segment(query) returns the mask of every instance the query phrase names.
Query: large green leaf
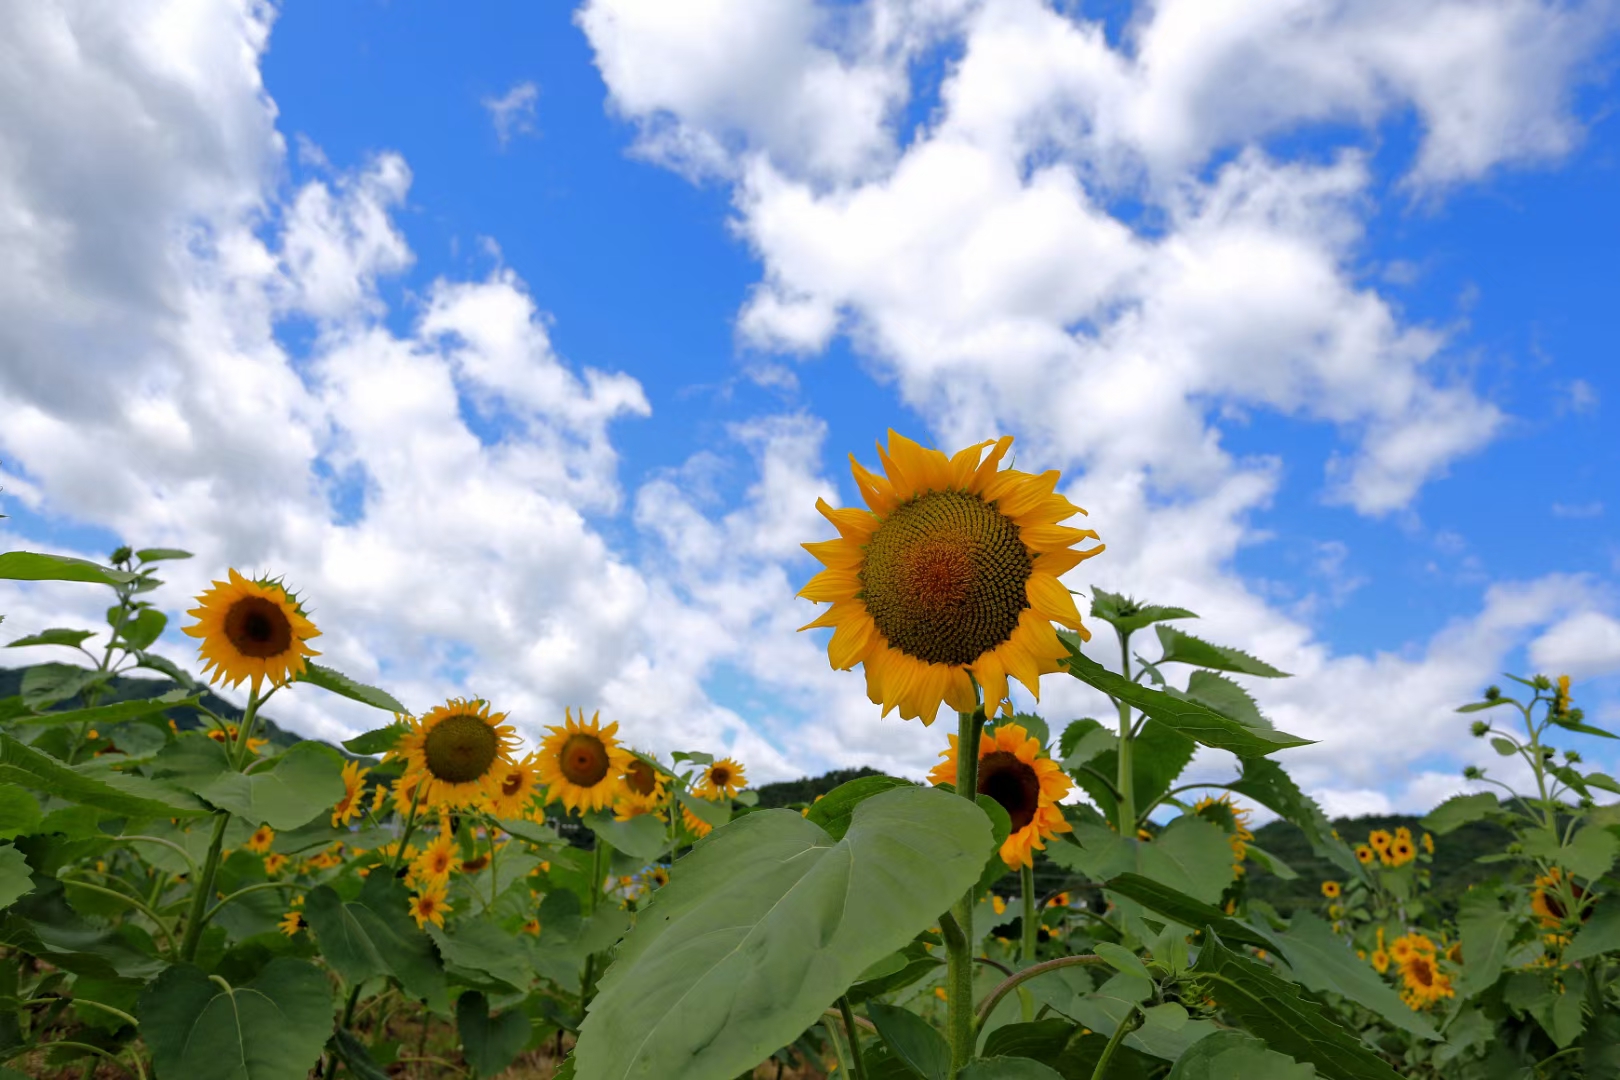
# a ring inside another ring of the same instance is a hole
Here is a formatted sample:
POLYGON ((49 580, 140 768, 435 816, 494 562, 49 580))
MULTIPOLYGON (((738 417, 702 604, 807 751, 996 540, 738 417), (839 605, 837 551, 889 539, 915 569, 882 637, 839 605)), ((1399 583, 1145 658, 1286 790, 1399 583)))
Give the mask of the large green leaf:
POLYGON ((678 800, 682 807, 690 811, 693 815, 713 828, 718 828, 727 824, 731 819, 730 800, 714 801, 700 797, 690 792, 683 791, 678 793, 678 800))
POLYGON ((20 694, 24 705, 33 710, 38 711, 74 697, 92 685, 105 682, 108 676, 105 672, 66 664, 48 663, 25 668, 20 685, 20 694))
POLYGON ((1287 957, 1287 950, 1256 929, 1225 914, 1221 909, 1153 879, 1134 873, 1125 873, 1105 882, 1106 889, 1137 902, 1149 910, 1193 929, 1211 926, 1226 940, 1278 951, 1287 957))
POLYGON ((1347 938, 1334 934, 1329 924, 1309 911, 1301 909, 1295 912, 1287 932, 1269 933, 1298 981, 1312 991, 1337 993, 1371 1010, 1392 1024, 1424 1039, 1435 1039, 1439 1037, 1430 1023, 1407 1006, 1398 995, 1365 961, 1357 959, 1347 938))
POLYGON ((386 873, 375 871, 368 876, 357 900, 344 902, 330 886, 321 886, 309 893, 304 914, 321 946, 323 956, 351 987, 370 979, 389 974, 398 980, 410 998, 427 1001, 430 1009, 442 1013, 449 1007, 443 971, 435 945, 416 926, 408 913, 409 897, 403 885, 386 873))
POLYGON ((303 1080, 317 1060, 333 1028, 333 1003, 330 985, 320 969, 306 961, 282 957, 271 960, 257 978, 242 986, 227 989, 193 965, 171 967, 143 992, 137 1008, 141 1031, 151 1051, 156 1080, 303 1080))
POLYGON ((1190 814, 1179 817, 1151 841, 1130 840, 1104 827, 1083 824, 1075 827, 1073 835, 1078 844, 1060 843, 1048 845, 1047 854, 1054 861, 1102 883, 1123 874, 1136 874, 1213 905, 1234 878, 1231 849, 1226 833, 1217 826, 1190 814))
POLYGON ((1140 604, 1123 595, 1112 593, 1094 586, 1090 614, 1115 626, 1118 631, 1128 634, 1160 621, 1172 619, 1199 618, 1196 614, 1184 608, 1140 604))
POLYGON ((1354 1034, 1339 1024, 1324 1005, 1304 995, 1297 986, 1282 979, 1267 966, 1226 949, 1210 929, 1192 971, 1219 1005, 1245 1028, 1262 1039, 1273 1049, 1314 1066, 1329 1080, 1399 1080, 1399 1075, 1354 1034))
POLYGON ((511 936, 488 920, 464 919, 445 929, 430 924, 424 928, 436 945, 448 971, 465 983, 503 990, 507 987, 526 992, 535 975, 524 952, 513 947, 511 936))
POLYGON ((380 755, 393 748, 408 728, 405 724, 397 722, 367 732, 343 742, 343 747, 352 753, 363 755, 380 755))
POLYGON ((583 1025, 575 1055, 579 1075, 586 1080, 655 1074, 673 1080, 722 1080, 736 1075, 794 1039, 868 967, 907 944, 978 879, 991 838, 990 823, 975 803, 938 790, 907 786, 881 793, 860 803, 842 841, 791 810, 769 810, 748 814, 705 840, 675 866, 671 882, 657 892, 620 948, 583 1025))
POLYGON ((1483 818, 1499 809, 1499 802, 1495 795, 1487 793, 1457 795, 1447 799, 1428 813, 1422 820, 1422 827, 1434 834, 1444 835, 1463 825, 1483 818))
POLYGON ((137 819, 199 816, 208 812, 196 799, 141 777, 116 773, 103 768, 94 772, 71 767, 0 732, 0 783, 16 784, 102 810, 137 819))
POLYGON ((1241 760, 1241 776, 1227 785, 1229 791, 1249 797, 1300 828, 1316 853, 1330 860, 1352 877, 1365 880, 1365 872, 1348 845, 1333 835, 1332 825, 1315 801, 1302 792, 1279 764, 1265 757, 1249 757, 1241 760))
POLYGON ((0 554, 0 579, 39 581, 44 580, 73 581, 111 585, 121 585, 133 581, 136 575, 104 567, 92 562, 76 558, 30 552, 14 551, 0 554))
POLYGON ((863 801, 884 791, 899 787, 913 786, 911 781, 880 774, 860 777, 837 786, 812 803, 805 815, 807 820, 820 827, 835 839, 842 839, 849 827, 853 811, 863 801))
POLYGON ((0 787, 0 840, 10 840, 18 836, 31 834, 42 821, 42 812, 37 799, 27 791, 19 787, 0 787))
POLYGON ((167 625, 168 619, 166 615, 154 608, 144 608, 133 618, 124 623, 118 635, 130 649, 143 650, 149 647, 160 637, 167 625))
POLYGON ((61 882, 36 875, 34 891, 16 900, 0 921, 0 941, 69 972, 101 978, 151 979, 167 965, 157 954, 149 938, 129 924, 112 927, 88 922, 67 904, 61 882))
POLYGON ((1620 950, 1620 896, 1608 894, 1598 901, 1587 920, 1564 951, 1562 959, 1564 963, 1574 963, 1602 953, 1620 950))
MULTIPOLYGON (((1192 739, 1171 728, 1150 718, 1144 725, 1132 748, 1133 793, 1137 809, 1151 805, 1166 793, 1192 759, 1197 745, 1192 739)), ((1111 788, 1091 773, 1081 771, 1074 774, 1076 780, 1108 818, 1117 822, 1117 804, 1111 788)), ((1094 757, 1089 763, 1090 768, 1113 781, 1118 775, 1118 749, 1110 749, 1094 757)))
POLYGON ((614 850, 624 852, 638 859, 648 862, 658 859, 669 847, 666 830, 663 822, 654 814, 641 814, 624 821, 617 821, 610 812, 591 812, 582 817, 586 826, 612 846, 614 850))
POLYGON ((10 844, 0 845, 0 908, 7 907, 20 897, 30 892, 34 888, 28 864, 22 853, 10 844))
POLYGON ((496 1017, 491 1017, 487 1000, 481 992, 472 991, 461 994, 456 1003, 457 1026, 467 1062, 479 1077, 492 1077, 507 1068, 528 1041, 531 1028, 529 1017, 520 1009, 510 1009, 496 1017))
POLYGON ((1157 663, 1180 662, 1199 667, 1265 677, 1290 677, 1286 673, 1237 649, 1216 645, 1185 633, 1174 627, 1159 625, 1155 629, 1164 651, 1157 663))
POLYGON ((1046 1065, 1029 1058, 1019 1057, 979 1058, 966 1064, 958 1074, 959 1080, 1064 1080, 1062 1074, 1046 1065))
POLYGON ((1207 670, 1195 670, 1190 675, 1187 689, 1183 695, 1252 728, 1272 728, 1271 723, 1263 716, 1254 700, 1245 689, 1231 679, 1207 670))
POLYGON ((1464 1000, 1494 985, 1505 964, 1514 932, 1514 921, 1509 911, 1503 909, 1500 892, 1490 887, 1474 886, 1462 897, 1457 918, 1463 962, 1457 988, 1458 996, 1464 1000))
POLYGON ((1068 1020, 1054 1017, 1032 1022, 1008 1024, 989 1032, 980 1051, 985 1058, 1005 1057, 1024 1057, 1052 1064, 1056 1063, 1071 1039, 1077 1032, 1077 1025, 1068 1020))
POLYGON ((868 1000, 866 1010, 883 1041, 893 1054, 926 1080, 950 1080, 950 1047, 945 1038, 934 1026, 908 1010, 868 1000))
MULTIPOLYGON (((1146 978, 1122 972, 1113 976, 1094 992, 1075 1001, 1071 1006, 1078 1019, 1090 1029, 1112 1035, 1125 1018, 1152 995, 1152 983, 1146 978)), ((1125 1044, 1157 1057, 1172 1061, 1180 1057, 1189 1047, 1217 1030, 1209 1020, 1188 1020, 1184 1011, 1179 1014, 1179 1023, 1165 1023, 1152 1008, 1147 1008, 1148 1021, 1126 1037, 1125 1044)))
POLYGON ((56 645, 57 646, 76 647, 95 635, 96 631, 91 631, 60 628, 51 628, 13 641, 7 644, 7 648, 56 645))
POLYGON ((271 768, 246 774, 229 770, 194 788, 196 794, 216 806, 227 809, 254 824, 268 824, 274 829, 295 829, 332 808, 344 793, 342 778, 343 758, 330 746, 311 740, 295 743, 271 768))
POLYGON ((200 700, 200 696, 187 694, 184 690, 177 688, 155 698, 124 701, 97 707, 41 713, 18 718, 14 722, 20 724, 53 725, 86 723, 99 728, 160 713, 170 709, 193 706, 200 700))
POLYGON ((1218 1032, 1194 1044, 1176 1063, 1166 1080, 1313 1080, 1317 1073, 1314 1067, 1272 1050, 1262 1041, 1240 1032, 1227 1030, 1218 1032))
POLYGON ((1194 701, 1178 698, 1136 683, 1108 670, 1082 654, 1068 637, 1062 637, 1070 649, 1070 655, 1064 663, 1073 676, 1115 699, 1136 707, 1153 719, 1205 745, 1229 751, 1242 757, 1260 757, 1288 747, 1308 745, 1312 742, 1276 730, 1252 728, 1194 701))
POLYGON ((359 682, 335 670, 307 660, 304 673, 295 681, 316 686, 343 697, 387 711, 405 714, 406 708, 383 690, 359 682))

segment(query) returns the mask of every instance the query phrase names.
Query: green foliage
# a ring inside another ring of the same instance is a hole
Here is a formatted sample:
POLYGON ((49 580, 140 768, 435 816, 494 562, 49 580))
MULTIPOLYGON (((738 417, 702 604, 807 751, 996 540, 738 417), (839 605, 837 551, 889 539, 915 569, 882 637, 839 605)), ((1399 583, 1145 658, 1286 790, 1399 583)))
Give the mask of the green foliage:
POLYGON ((401 884, 386 874, 374 873, 368 876, 357 898, 345 902, 331 886, 321 886, 309 893, 304 914, 321 946, 324 957, 349 985, 357 986, 370 979, 388 975, 396 979, 412 998, 428 1001, 429 1007, 441 1012, 448 1008, 443 970, 435 946, 407 915, 407 893, 401 884))
POLYGON ((1156 663, 1180 662, 1208 669, 1272 678, 1289 676, 1285 673, 1239 650, 1209 643, 1172 627, 1163 625, 1154 627, 1164 653, 1156 663))
POLYGON ((881 774, 858 777, 840 785, 813 802, 805 813, 806 820, 820 827, 836 840, 843 838, 850 825, 854 811, 866 799, 890 789, 913 786, 910 781, 881 774))
MULTIPOLYGON (((1194 740, 1165 725, 1150 719, 1142 727, 1134 742, 1132 765, 1134 795, 1138 811, 1157 802, 1168 790, 1192 759, 1197 746, 1194 740)), ((1089 761, 1090 771, 1078 771, 1073 774, 1076 781, 1108 818, 1118 823, 1118 809, 1111 784, 1102 782, 1105 776, 1111 782, 1118 774, 1118 749, 1107 749, 1089 761)))
POLYGON ((936 1028, 912 1012, 869 1000, 865 1008, 884 1043, 895 1056, 925 1080, 950 1080, 950 1047, 945 1038, 936 1028))
POLYGON ((1311 1080, 1318 1074, 1314 1068, 1268 1048, 1266 1042, 1236 1031, 1220 1031, 1194 1044, 1176 1063, 1166 1080, 1311 1080))
POLYGON ((136 579, 134 574, 107 568, 91 562, 71 557, 28 552, 15 551, 0 554, 0 579, 35 581, 47 580, 116 585, 126 584, 136 579))
POLYGON ((469 991, 458 998, 456 1005, 456 1020, 467 1060, 478 1077, 491 1077, 505 1070, 527 1042, 530 1034, 530 1020, 520 1010, 509 1010, 497 1016, 491 1016, 487 999, 480 991, 469 991))
POLYGON ((406 713, 406 708, 385 691, 359 682, 342 673, 306 659, 304 673, 298 681, 319 687, 337 695, 393 713, 406 713))
POLYGON ((1141 604, 1123 595, 1109 592, 1093 585, 1090 615, 1112 624, 1120 634, 1130 634, 1156 622, 1175 619, 1198 618, 1196 614, 1183 608, 1141 604))
POLYGON ((235 988, 189 964, 168 968, 140 997, 137 1014, 152 1055, 156 1080, 303 1080, 319 1056, 332 1030, 332 1003, 329 985, 319 969, 306 961, 280 957, 270 962, 255 980, 235 988))
POLYGON ((75 803, 138 819, 199 816, 207 811, 196 799, 141 777, 113 772, 75 768, 6 734, 0 733, 0 783, 16 784, 75 803))

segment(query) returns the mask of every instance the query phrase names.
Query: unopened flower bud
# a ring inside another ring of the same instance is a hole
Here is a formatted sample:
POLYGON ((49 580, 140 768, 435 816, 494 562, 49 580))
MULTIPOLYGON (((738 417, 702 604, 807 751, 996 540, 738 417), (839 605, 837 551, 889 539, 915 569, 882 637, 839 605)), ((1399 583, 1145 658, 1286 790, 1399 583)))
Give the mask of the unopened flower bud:
POLYGON ((1484 775, 1484 771, 1475 765, 1467 765, 1463 771, 1463 777, 1468 780, 1477 780, 1482 779, 1484 775))
POLYGON ((126 562, 132 558, 133 553, 131 548, 127 546, 121 546, 114 551, 110 557, 110 562, 116 564, 126 562))
POLYGON ((1491 724, 1481 720, 1475 720, 1471 726, 1471 733, 1476 737, 1483 737, 1491 731, 1491 724))
POLYGON ((1487 701, 1495 701, 1501 698, 1501 691, 1499 687, 1492 685, 1485 689, 1484 696, 1487 701))
POLYGON ((1565 759, 1567 763, 1573 764, 1580 763, 1582 759, 1578 751, 1570 749, 1565 751, 1565 759))

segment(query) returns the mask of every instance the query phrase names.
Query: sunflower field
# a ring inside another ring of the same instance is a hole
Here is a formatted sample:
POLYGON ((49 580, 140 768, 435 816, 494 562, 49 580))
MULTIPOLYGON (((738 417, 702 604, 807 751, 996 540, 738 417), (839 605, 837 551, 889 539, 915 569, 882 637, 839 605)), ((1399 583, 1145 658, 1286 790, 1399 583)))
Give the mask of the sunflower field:
POLYGON ((868 774, 795 807, 763 809, 741 763, 700 749, 660 756, 624 744, 616 723, 590 706, 537 721, 545 736, 528 748, 499 702, 468 696, 413 709, 322 664, 306 600, 280 579, 227 572, 187 610, 198 674, 152 651, 168 620, 151 598, 175 549, 117 550, 105 565, 31 551, 0 554, 0 579, 74 582, 111 591, 103 629, 48 628, 7 647, 54 651, 0 705, 0 1075, 218 1080, 534 1076, 590 1080, 853 1076, 857 1080, 1239 1080, 1620 1077, 1620 887, 1612 874, 1620 847, 1620 783, 1552 744, 1567 733, 1614 738, 1583 719, 1567 678, 1523 677, 1457 709, 1529 785, 1519 791, 1474 767, 1466 774, 1490 790, 1449 799, 1413 828, 1342 837, 1284 770, 1288 750, 1305 743, 1268 722, 1241 680, 1286 677, 1261 659, 1181 630, 1194 613, 1091 588, 1084 618, 1063 576, 1104 549, 1048 474, 1003 467, 1010 437, 943 455, 891 432, 876 471, 851 463, 865 507, 818 506, 837 536, 804 544, 823 566, 800 595, 819 604, 832 668, 862 671, 876 722, 894 712, 940 752, 926 782, 868 774), (295 684, 376 707, 378 726, 342 745, 267 738, 266 707, 295 684), (1283 914, 1248 891, 1254 875, 1299 876, 1253 841, 1256 810, 1292 823, 1335 876, 1319 883, 1320 904, 1283 914), (1452 914, 1428 902, 1429 864, 1450 831, 1487 820, 1514 837, 1452 914), (1009 679, 1038 699, 1042 677, 1079 679, 1112 702, 1117 715, 1056 723, 1011 707, 1009 679), (1228 751, 1236 765, 1224 781, 1181 782, 1198 746, 1228 751), (1103 626, 1118 639, 1119 671, 1088 656, 1087 643, 1103 626), (209 684, 246 695, 240 713, 221 712, 209 684), (164 693, 130 697, 142 670, 166 680, 164 693), (1037 891, 1036 860, 1062 884, 1037 891))

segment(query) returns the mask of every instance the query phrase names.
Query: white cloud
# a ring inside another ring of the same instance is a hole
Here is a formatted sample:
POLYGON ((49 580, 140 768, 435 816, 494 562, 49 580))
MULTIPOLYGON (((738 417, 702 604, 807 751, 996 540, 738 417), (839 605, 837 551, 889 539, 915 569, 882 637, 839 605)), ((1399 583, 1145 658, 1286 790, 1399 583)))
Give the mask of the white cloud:
POLYGON ((1591 678, 1620 671, 1620 620, 1599 611, 1583 611, 1565 618, 1530 643, 1529 654, 1532 663, 1538 672, 1552 676, 1568 674, 1577 679, 1591 678))
POLYGON ((489 112, 500 146, 505 149, 513 138, 523 135, 533 135, 537 133, 536 118, 536 106, 539 95, 539 87, 533 81, 522 81, 512 85, 505 94, 498 96, 485 96, 480 103, 489 112))

